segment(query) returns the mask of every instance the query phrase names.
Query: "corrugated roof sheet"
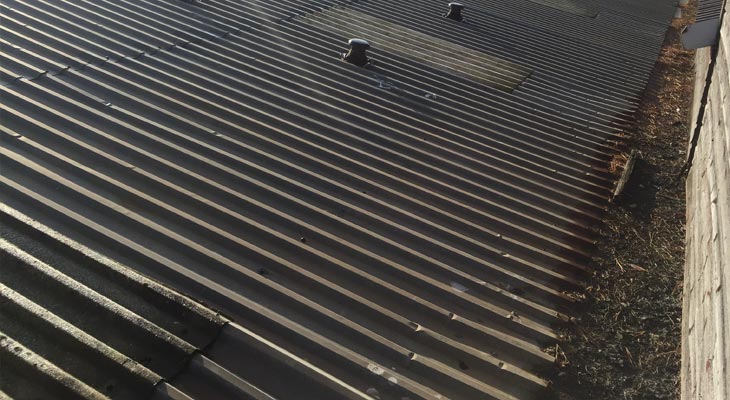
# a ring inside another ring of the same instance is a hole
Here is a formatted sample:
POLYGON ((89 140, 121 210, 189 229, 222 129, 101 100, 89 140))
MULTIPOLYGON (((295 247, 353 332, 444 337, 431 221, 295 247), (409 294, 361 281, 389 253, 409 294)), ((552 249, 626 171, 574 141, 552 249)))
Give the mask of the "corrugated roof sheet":
POLYGON ((3 204, 0 208, 0 261, 3 268, 0 278, 0 394, 5 398, 30 399, 71 399, 75 398, 112 399, 138 399, 151 397, 158 400, 181 399, 269 399, 274 398, 249 380, 265 383, 287 381, 286 388, 277 392, 291 398, 303 391, 318 399, 332 399, 355 393, 354 389, 247 329, 229 321, 199 304, 105 257, 3 204))
POLYGON ((699 0, 698 5, 695 22, 700 22, 715 19, 719 19, 722 13, 725 0, 699 0))
POLYGON ((0 378, 2 391, 12 398, 98 398, 137 399, 149 396, 162 378, 171 378, 184 368, 188 359, 197 349, 206 347, 217 337, 225 321, 216 314, 59 234, 3 205, 0 247, 2 270, 0 277, 0 352, 2 359, 0 378))
MULTIPOLYGON (((548 385, 545 379, 553 361, 542 349, 558 340, 555 326, 571 314, 569 293, 586 276, 594 232, 615 179, 607 169, 651 71, 674 7, 670 0, 585 2, 595 17, 566 9, 566 2, 477 0, 467 5, 463 24, 442 18, 447 4, 439 1, 199 1, 2 1, 2 71, 2 202, 89 246, 224 312, 258 339, 249 344, 290 366, 301 360, 299 394, 320 386, 345 398, 541 398, 548 385), (511 91, 492 87, 457 63, 425 62, 418 45, 404 52, 402 32, 433 44, 447 42, 463 53, 494 61, 499 68, 530 70, 511 91), (349 38, 327 24, 308 24, 310 18, 326 21, 349 14, 381 25, 360 24, 365 40, 370 29, 389 29, 399 49, 371 40, 374 68, 361 69, 338 60, 349 38)), ((291 388, 244 363, 229 361, 226 370, 246 370, 253 386, 274 398, 292 398, 291 388)))

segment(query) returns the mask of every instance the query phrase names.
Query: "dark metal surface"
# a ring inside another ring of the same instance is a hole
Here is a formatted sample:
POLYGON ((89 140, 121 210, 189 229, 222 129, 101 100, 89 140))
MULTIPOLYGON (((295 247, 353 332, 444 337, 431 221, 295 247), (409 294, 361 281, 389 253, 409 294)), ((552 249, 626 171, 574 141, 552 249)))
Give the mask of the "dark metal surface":
POLYGON ((444 18, 446 3, 435 1, 171 1, 2 0, 2 168, 0 200, 96 250, 214 307, 245 327, 246 346, 232 345, 210 360, 220 366, 175 384, 200 394, 216 388, 235 387, 251 398, 352 398, 411 399, 542 398, 553 359, 542 350, 558 340, 555 327, 571 314, 569 293, 586 275, 596 225, 615 184, 608 165, 646 83, 674 9, 670 0, 586 2, 594 17, 543 2, 482 0, 466 4, 462 23, 444 18), (370 42, 371 69, 340 61, 352 33, 370 42), (245 357, 225 358, 236 349, 248 348, 253 358, 265 355, 273 372, 259 371, 245 357), (411 42, 437 54, 440 46, 464 57, 456 61, 402 49, 411 42), (483 82, 491 73, 515 77, 508 91, 483 82), (337 15, 357 16, 359 33, 335 21, 337 15), (385 46, 366 34, 377 31, 385 46))
POLYGON ((709 20, 720 19, 723 11, 723 7, 726 2, 725 0, 700 0, 698 4, 697 12, 695 22, 697 23, 709 20))
POLYGON ((0 354, 2 361, 0 372, 0 390, 13 398, 94 398, 137 399, 148 396, 161 379, 173 377, 184 368, 196 348, 206 347, 218 336, 225 320, 207 309, 62 235, 2 204, 0 208, 2 219, 0 246, 0 354))

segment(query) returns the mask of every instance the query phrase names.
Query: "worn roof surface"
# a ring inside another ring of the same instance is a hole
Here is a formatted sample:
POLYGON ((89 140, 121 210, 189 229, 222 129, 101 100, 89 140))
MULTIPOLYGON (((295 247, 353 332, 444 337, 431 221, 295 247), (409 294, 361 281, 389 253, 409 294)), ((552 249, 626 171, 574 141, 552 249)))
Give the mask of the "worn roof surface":
POLYGON ((353 390, 324 373, 316 371, 307 363, 247 329, 231 322, 190 299, 163 286, 98 253, 3 204, 0 208, 0 261, 3 267, 0 282, 0 396, 21 399, 124 399, 135 400, 152 397, 156 400, 205 399, 271 399, 271 397, 245 378, 287 380, 287 399, 304 390, 314 398, 336 398, 353 390), (256 374, 258 370, 271 374, 272 378, 256 374))
POLYGON ((571 315, 569 293, 586 277, 595 228, 615 182, 608 170, 650 74, 676 1, 475 0, 466 4, 464 23, 445 19, 446 1, 241 1, 237 0, 173 1, 1 0, 2 168, 0 199, 7 208, 26 215, 79 242, 224 313, 246 331, 251 360, 233 356, 237 341, 218 353, 219 365, 272 398, 515 399, 543 398, 553 358, 542 350, 558 340, 556 327, 571 315), (339 60, 352 36, 370 40, 373 67, 363 69, 339 60), (257 364, 262 353, 279 362, 257 364))

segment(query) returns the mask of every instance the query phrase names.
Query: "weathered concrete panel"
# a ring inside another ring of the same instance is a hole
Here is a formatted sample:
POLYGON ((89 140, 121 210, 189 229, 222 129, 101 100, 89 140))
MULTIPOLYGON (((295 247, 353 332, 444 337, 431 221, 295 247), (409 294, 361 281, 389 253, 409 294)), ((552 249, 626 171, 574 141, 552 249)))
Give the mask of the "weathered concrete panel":
MULTIPOLYGON (((688 400, 726 400, 730 394, 730 372, 728 368, 730 355, 730 131, 730 105, 728 97, 730 90, 730 26, 726 17, 722 27, 716 65, 712 77, 700 135, 687 182, 687 225, 686 262, 683 311, 682 398, 688 400)), ((697 77, 692 120, 696 121, 710 57, 710 48, 698 50, 696 62, 697 77)))

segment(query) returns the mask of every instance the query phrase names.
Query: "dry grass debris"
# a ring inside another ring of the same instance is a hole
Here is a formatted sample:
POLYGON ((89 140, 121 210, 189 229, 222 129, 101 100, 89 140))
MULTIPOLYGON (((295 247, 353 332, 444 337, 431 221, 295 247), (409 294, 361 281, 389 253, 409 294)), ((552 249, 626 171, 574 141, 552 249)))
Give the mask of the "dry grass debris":
MULTIPOLYGON (((679 41, 681 29, 692 20, 697 1, 692 1, 687 9, 689 16, 673 22, 653 76, 654 87, 649 89, 627 140, 640 154, 633 173, 621 197, 610 206, 601 229, 597 254, 594 259, 594 276, 580 297, 584 297, 576 314, 575 323, 563 331, 563 343, 549 350, 557 358, 561 371, 553 381, 560 400, 608 399, 619 400, 677 399, 679 394, 681 296, 684 258, 685 191, 683 179, 677 179, 686 156, 689 129, 687 116, 691 105, 694 73, 694 52, 683 50, 679 41)), ((624 157, 619 154, 612 168, 618 170, 624 157)))

